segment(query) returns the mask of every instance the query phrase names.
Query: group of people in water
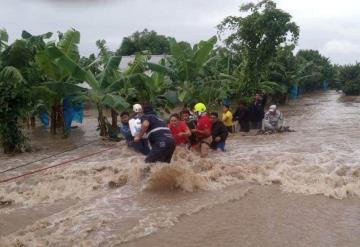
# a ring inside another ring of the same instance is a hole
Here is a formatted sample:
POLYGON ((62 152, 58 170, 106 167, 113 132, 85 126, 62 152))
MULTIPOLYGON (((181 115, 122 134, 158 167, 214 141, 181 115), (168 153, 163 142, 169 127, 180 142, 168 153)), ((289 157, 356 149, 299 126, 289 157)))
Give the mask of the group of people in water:
POLYGON ((245 101, 240 101, 238 107, 233 115, 228 104, 223 104, 223 112, 220 119, 218 112, 208 112, 205 104, 201 103, 197 103, 192 110, 185 108, 179 113, 171 114, 168 123, 161 119, 150 105, 145 105, 135 104, 133 107, 133 114, 126 112, 120 113, 121 121, 120 132, 126 140, 129 147, 146 156, 145 163, 165 162, 170 163, 173 154, 176 146, 183 146, 191 150, 196 149, 200 150, 201 157, 207 157, 210 149, 225 152, 225 146, 226 140, 229 134, 237 131, 238 124, 241 132, 249 132, 250 128, 256 129, 263 132, 281 130, 284 123, 283 114, 277 109, 276 105, 271 105, 266 113, 264 110, 266 99, 257 94, 254 98, 254 102, 247 107, 245 101))

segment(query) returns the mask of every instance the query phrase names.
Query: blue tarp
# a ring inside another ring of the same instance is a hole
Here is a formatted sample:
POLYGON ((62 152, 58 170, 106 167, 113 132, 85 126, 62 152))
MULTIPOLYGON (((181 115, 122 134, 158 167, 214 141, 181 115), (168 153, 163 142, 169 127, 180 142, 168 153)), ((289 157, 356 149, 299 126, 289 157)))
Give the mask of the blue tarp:
POLYGON ((223 105, 227 105, 230 106, 231 102, 229 99, 223 99, 223 105))
POLYGON ((290 89, 290 98, 292 99, 296 99, 298 95, 298 87, 295 85, 293 85, 290 89))
MULTIPOLYGON (((70 99, 69 97, 64 99, 63 104, 64 112, 65 130, 68 131, 71 127, 72 122, 74 121, 80 123, 82 123, 83 117, 83 106, 81 103, 73 104, 71 102, 71 97, 70 99)), ((50 122, 49 118, 49 114, 46 112, 41 112, 39 118, 40 116, 40 120, 44 125, 45 127, 49 127, 49 122, 50 122)))
POLYGON ((75 121, 79 123, 82 123, 83 117, 83 107, 81 103, 75 104, 71 104, 71 97, 70 99, 69 97, 64 99, 63 104, 64 112, 65 130, 69 130, 71 127, 72 121, 75 121))
POLYGON ((328 90, 329 82, 328 80, 324 80, 323 83, 323 90, 326 91, 328 90))
POLYGON ((305 91, 305 89, 301 87, 299 87, 298 90, 298 96, 303 95, 305 91))
POLYGON ((40 120, 46 128, 48 128, 50 123, 49 122, 49 116, 47 112, 41 112, 39 115, 40 120))

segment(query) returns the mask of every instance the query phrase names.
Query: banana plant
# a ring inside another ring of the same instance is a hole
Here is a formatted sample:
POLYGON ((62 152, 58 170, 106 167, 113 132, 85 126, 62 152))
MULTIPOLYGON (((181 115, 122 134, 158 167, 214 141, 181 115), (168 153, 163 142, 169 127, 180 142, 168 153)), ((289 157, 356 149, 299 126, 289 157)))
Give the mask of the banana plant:
POLYGON ((164 74, 170 77, 175 84, 178 92, 178 99, 184 103, 192 103, 193 99, 195 96, 196 91, 200 86, 199 80, 202 70, 211 59, 209 55, 217 41, 215 36, 206 41, 201 41, 192 48, 190 44, 182 42, 178 43, 173 39, 170 40, 171 57, 168 58, 168 64, 166 65, 148 63, 149 68, 154 71, 164 74))
MULTIPOLYGON (((35 61, 36 54, 40 51, 43 50, 46 44, 44 40, 49 38, 53 35, 50 32, 45 34, 34 36, 24 30, 22 33, 22 38, 15 40, 12 44, 7 46, 1 55, 4 65, 16 67, 21 73, 27 83, 27 87, 31 89, 31 88, 39 86, 42 82, 46 81, 46 77, 41 73, 38 65, 35 61)), ((39 97, 31 97, 29 106, 30 108, 23 120, 25 124, 26 121, 28 127, 30 127, 30 120, 32 126, 35 126, 35 115, 37 110, 37 106, 39 102, 39 97)), ((35 92, 35 89, 30 91, 35 92)))
MULTIPOLYGON (((51 48, 55 47, 71 60, 72 62, 77 63, 80 58, 78 47, 80 40, 80 33, 74 29, 71 29, 64 33, 59 33, 59 41, 57 42, 51 41, 47 43, 43 49, 38 51, 35 59, 42 72, 46 75, 46 81, 34 88, 38 90, 38 94, 44 96, 43 99, 48 99, 50 94, 50 101, 46 102, 50 105, 51 116, 50 129, 52 134, 56 134, 56 128, 61 126, 63 134, 67 134, 65 126, 64 117, 63 100, 67 97, 73 97, 80 93, 84 89, 77 85, 80 81, 73 80, 70 73, 65 69, 59 66, 58 65, 56 60, 52 59, 51 54, 51 48)), ((28 34, 24 33, 25 37, 31 38, 28 34)), ((48 34, 45 34, 47 38, 48 34)))
POLYGON ((76 98, 78 99, 91 101, 96 107, 98 111, 98 122, 101 136, 108 136, 108 129, 107 120, 104 114, 104 108, 107 107, 113 108, 120 111, 129 108, 130 104, 126 101, 124 97, 118 93, 117 86, 123 84, 125 80, 129 80, 129 77, 121 77, 119 71, 119 65, 122 57, 117 56, 111 56, 101 73, 95 75, 89 70, 87 70, 79 66, 79 64, 75 62, 58 47, 56 45, 52 45, 48 48, 49 56, 54 63, 60 68, 70 75, 71 78, 77 80, 88 83, 90 89, 87 89, 76 98))
MULTIPOLYGON (((115 92, 124 96, 127 102, 132 104, 137 103, 150 103, 155 108, 164 110, 168 112, 178 102, 177 95, 173 82, 165 74, 152 71, 151 72, 148 66, 148 60, 150 59, 150 55, 146 53, 137 53, 134 60, 127 69, 120 74, 120 79, 116 81, 111 85, 109 86, 108 90, 115 92)), ((164 66, 165 65, 165 61, 161 60, 159 65, 164 66)))

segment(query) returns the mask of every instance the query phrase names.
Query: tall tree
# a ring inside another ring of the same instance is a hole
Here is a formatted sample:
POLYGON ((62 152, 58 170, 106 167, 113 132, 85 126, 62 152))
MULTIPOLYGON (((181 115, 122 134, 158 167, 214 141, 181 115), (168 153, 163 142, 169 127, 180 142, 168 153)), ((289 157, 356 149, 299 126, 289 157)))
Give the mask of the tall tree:
POLYGON ((124 56, 133 55, 138 52, 148 51, 154 55, 169 54, 170 50, 169 37, 162 35, 157 34, 157 32, 153 31, 149 31, 145 28, 142 32, 137 31, 130 36, 124 38, 120 47, 116 53, 119 55, 124 56))
POLYGON ((263 73, 265 73, 272 58, 275 54, 278 47, 285 44, 296 43, 299 35, 299 28, 295 23, 291 21, 291 15, 276 7, 276 3, 270 0, 262 0, 256 4, 252 3, 241 5, 240 10, 241 16, 231 16, 227 17, 218 25, 219 33, 224 34, 230 32, 230 35, 225 38, 225 44, 234 51, 241 54, 243 59, 239 73, 243 82, 239 92, 247 97, 253 94, 260 89, 260 84, 263 73))

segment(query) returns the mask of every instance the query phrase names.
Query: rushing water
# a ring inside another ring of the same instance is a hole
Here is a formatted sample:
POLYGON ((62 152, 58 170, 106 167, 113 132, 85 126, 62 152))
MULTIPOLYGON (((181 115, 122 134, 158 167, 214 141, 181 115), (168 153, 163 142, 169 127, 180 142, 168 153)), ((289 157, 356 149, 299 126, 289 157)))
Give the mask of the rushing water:
MULTIPOLYGON (((142 158, 126 148, 123 144, 115 144, 99 141, 45 161, 0 175, 0 180, 12 176, 111 147, 115 147, 103 153, 34 175, 0 185, 0 200, 12 204, 0 206, 0 226, 1 246, 146 246, 360 246, 360 98, 349 98, 333 92, 308 95, 281 109, 287 118, 287 122, 296 132, 260 136, 235 134, 228 139, 226 153, 212 153, 208 159, 200 159, 198 155, 182 149, 177 150, 171 165, 156 165, 147 181, 141 180, 141 168, 145 165, 142 158), (108 187, 110 181, 117 183, 119 187, 108 187)), ((73 139, 50 141, 45 137, 40 138, 36 144, 46 143, 46 150, 13 157, 0 157, 2 164, 1 169, 12 167, 33 159, 44 157, 46 153, 54 153, 54 146, 59 150, 94 139, 94 132, 82 132, 78 129, 74 131, 73 139)), ((83 128, 87 129, 94 126, 94 119, 89 119, 83 128)))

